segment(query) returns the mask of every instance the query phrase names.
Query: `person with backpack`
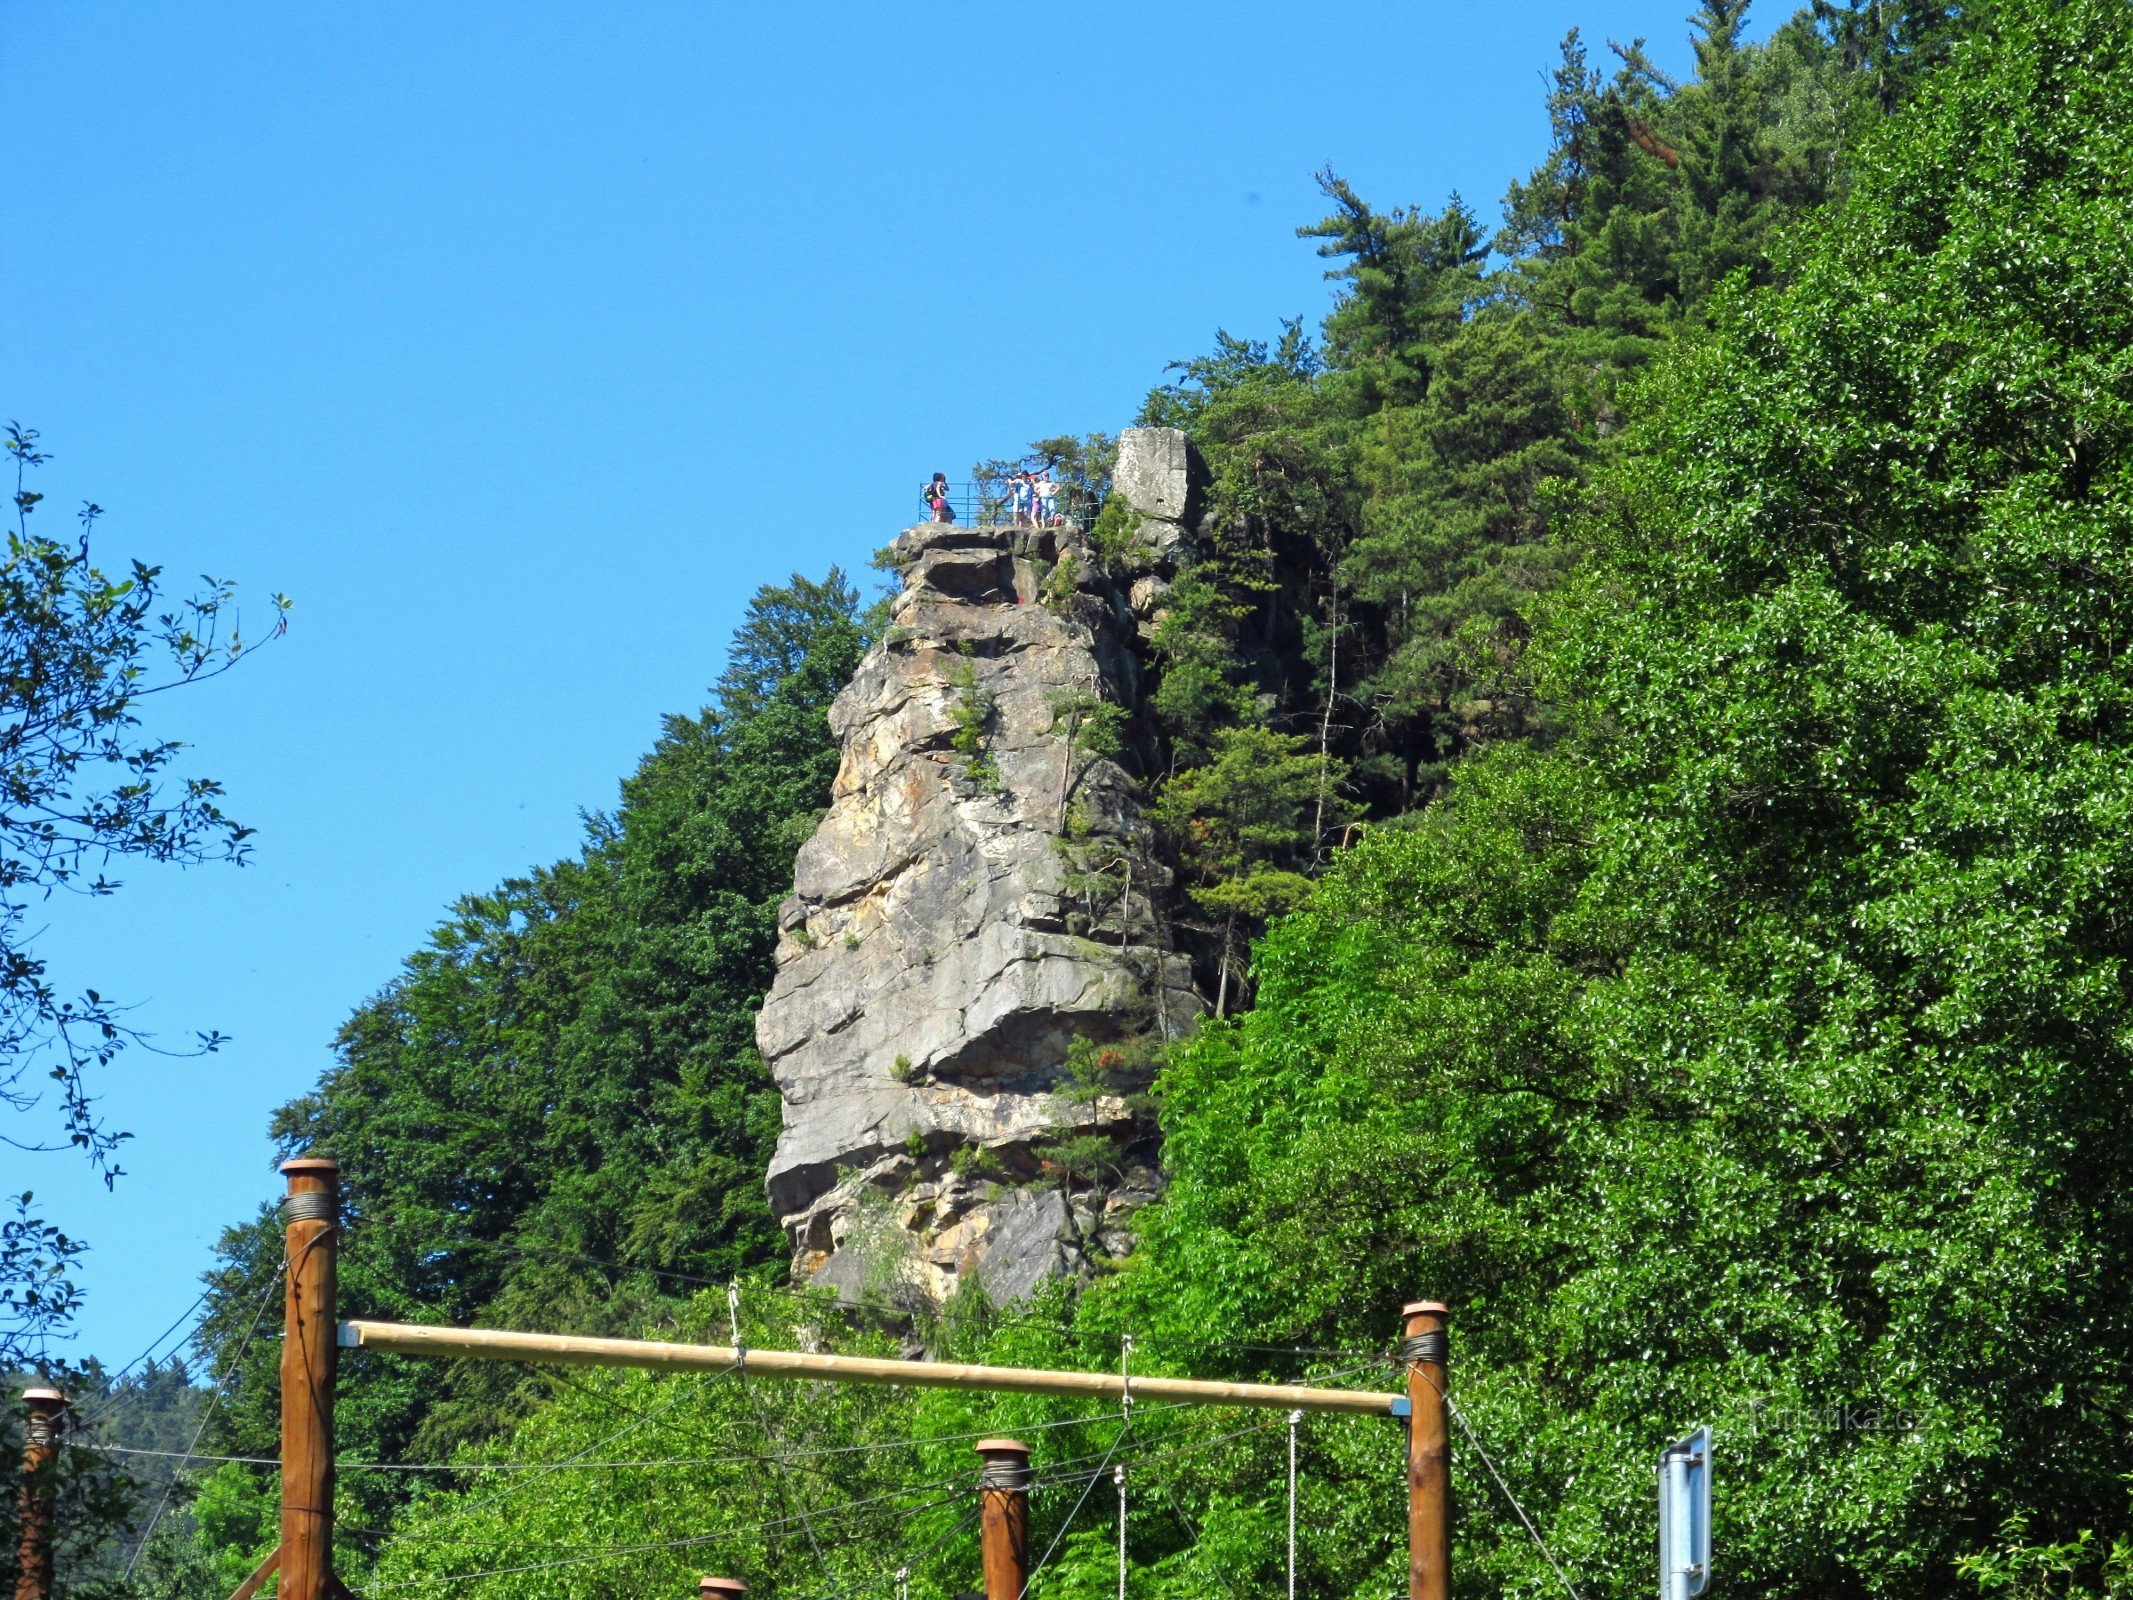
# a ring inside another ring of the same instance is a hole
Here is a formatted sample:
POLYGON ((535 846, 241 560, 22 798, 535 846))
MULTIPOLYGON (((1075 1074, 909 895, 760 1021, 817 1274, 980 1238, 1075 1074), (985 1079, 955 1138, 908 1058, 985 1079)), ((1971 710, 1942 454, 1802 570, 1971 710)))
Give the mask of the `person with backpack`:
POLYGON ((929 483, 922 488, 922 497, 932 513, 932 521, 950 524, 955 521, 955 514, 949 498, 949 485, 944 473, 936 472, 929 483))

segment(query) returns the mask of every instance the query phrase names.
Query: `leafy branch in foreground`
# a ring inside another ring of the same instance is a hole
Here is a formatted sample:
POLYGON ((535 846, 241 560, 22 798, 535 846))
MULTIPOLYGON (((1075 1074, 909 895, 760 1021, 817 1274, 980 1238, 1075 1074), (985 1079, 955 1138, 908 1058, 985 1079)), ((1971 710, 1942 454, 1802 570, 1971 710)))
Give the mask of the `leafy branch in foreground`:
MULTIPOLYGON (((84 505, 79 538, 70 543, 31 532, 31 517, 44 497, 26 485, 29 471, 47 461, 34 430, 10 423, 5 446, 15 468, 14 522, 0 566, 0 1106, 26 1114, 45 1096, 28 1082, 33 1066, 44 1065, 58 1090, 64 1144, 0 1135, 18 1149, 80 1148, 109 1180, 119 1173, 111 1158, 124 1137, 96 1116, 84 1073, 143 1037, 123 1022, 123 1009, 93 988, 70 998, 55 988, 26 928, 29 904, 61 890, 101 897, 121 887, 109 871, 117 857, 180 863, 245 860, 250 831, 222 812, 218 782, 171 773, 181 743, 141 735, 138 704, 145 697, 221 675, 258 647, 240 631, 232 585, 209 578, 189 597, 166 596, 159 569, 134 561, 126 578, 112 578, 91 558, 90 541, 101 507, 84 505)), ((270 639, 284 631, 288 601, 276 595, 270 639)), ((207 1033, 199 1043, 211 1051, 220 1037, 207 1033)))

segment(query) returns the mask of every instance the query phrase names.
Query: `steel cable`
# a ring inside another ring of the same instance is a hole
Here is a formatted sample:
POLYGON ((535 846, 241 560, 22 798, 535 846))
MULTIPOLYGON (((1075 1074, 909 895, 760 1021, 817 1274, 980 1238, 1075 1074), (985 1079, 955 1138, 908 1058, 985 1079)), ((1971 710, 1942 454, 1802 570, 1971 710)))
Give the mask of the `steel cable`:
MULTIPOLYGON (((285 1255, 272 1274, 255 1310, 252 1320, 232 1360, 226 1364, 212 1389, 191 1441, 191 1447, 196 1447, 206 1431, 227 1384, 241 1365, 263 1317, 269 1300, 281 1283, 288 1261, 285 1255)), ((167 1508, 183 1466, 174 1470, 126 1565, 123 1577, 130 1579, 162 1514, 167 1508)))

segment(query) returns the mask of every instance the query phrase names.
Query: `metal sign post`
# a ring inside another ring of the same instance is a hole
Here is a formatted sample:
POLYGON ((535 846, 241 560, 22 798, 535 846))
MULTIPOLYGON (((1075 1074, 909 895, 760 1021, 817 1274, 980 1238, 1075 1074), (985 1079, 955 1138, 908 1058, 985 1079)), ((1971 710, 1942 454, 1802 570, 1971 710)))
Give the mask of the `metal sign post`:
POLYGON ((1703 1594, 1708 1586, 1711 1564, 1711 1432, 1704 1426, 1666 1449, 1659 1462, 1659 1600, 1691 1600, 1703 1594))

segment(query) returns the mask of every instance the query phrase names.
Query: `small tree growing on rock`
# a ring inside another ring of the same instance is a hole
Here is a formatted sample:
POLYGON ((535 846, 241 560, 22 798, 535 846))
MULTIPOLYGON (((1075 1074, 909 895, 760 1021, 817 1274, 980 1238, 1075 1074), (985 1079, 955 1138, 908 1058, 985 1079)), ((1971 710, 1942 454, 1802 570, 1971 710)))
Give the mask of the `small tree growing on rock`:
POLYGON ((1196 905, 1219 920, 1217 1016, 1226 1014, 1231 972, 1242 934, 1303 902, 1311 882, 1296 866, 1310 859, 1317 842, 1314 816, 1335 827, 1346 815, 1336 792, 1324 807, 1320 796, 1341 783, 1346 769, 1336 761, 1329 768, 1307 740, 1258 726, 1224 729, 1214 737, 1210 762, 1177 774, 1165 786, 1156 806, 1156 818, 1175 842, 1183 865, 1199 881, 1188 891, 1196 905))

